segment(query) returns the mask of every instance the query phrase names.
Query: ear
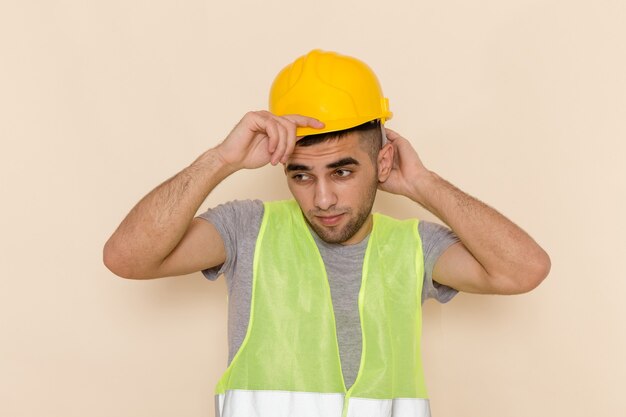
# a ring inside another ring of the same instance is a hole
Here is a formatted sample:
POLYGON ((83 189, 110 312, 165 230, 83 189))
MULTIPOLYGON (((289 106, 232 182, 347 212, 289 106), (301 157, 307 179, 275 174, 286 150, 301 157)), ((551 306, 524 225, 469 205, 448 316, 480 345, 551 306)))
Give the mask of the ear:
POLYGON ((379 182, 385 182, 389 176, 391 172, 393 166, 394 156, 394 148, 391 143, 387 142, 381 149, 378 154, 378 178, 379 182))

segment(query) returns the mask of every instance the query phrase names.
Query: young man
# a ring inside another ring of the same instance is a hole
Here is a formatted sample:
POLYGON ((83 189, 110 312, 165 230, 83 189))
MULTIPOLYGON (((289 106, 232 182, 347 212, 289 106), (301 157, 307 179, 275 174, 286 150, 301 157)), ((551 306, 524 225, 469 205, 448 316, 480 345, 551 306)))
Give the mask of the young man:
POLYGON ((549 256, 521 229, 492 208, 467 195, 424 166, 409 141, 383 125, 391 116, 375 75, 363 62, 336 54, 314 50, 285 68, 273 83, 269 111, 248 112, 222 143, 204 153, 192 164, 148 194, 134 207, 105 245, 104 262, 118 276, 136 279, 166 277, 201 271, 211 280, 224 272, 229 287, 229 364, 216 389, 216 412, 218 416, 397 416, 430 416, 420 354, 421 304, 429 296, 445 303, 458 291, 497 294, 518 294, 533 289, 549 274, 549 256), (241 169, 252 169, 282 163, 294 201, 275 202, 245 201, 225 204, 193 218, 201 204, 218 182, 241 169), (407 197, 442 219, 451 229, 418 220, 400 221, 370 212, 378 189, 407 197))

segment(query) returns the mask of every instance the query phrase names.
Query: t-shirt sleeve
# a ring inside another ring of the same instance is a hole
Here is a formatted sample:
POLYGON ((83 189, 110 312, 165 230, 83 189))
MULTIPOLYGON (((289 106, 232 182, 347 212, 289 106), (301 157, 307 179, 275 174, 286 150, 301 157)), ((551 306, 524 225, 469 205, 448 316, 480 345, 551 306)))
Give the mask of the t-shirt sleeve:
POLYGON ((245 233, 253 228, 258 223, 258 219, 263 216, 263 202, 259 200, 237 200, 221 204, 202 213, 197 216, 212 223, 220 235, 224 243, 226 256, 224 264, 211 268, 202 270, 203 275, 209 280, 214 281, 223 273, 230 277, 236 261, 238 244, 244 239, 245 233))
POLYGON ((458 292, 457 290, 448 286, 439 283, 433 280, 432 275, 435 263, 441 254, 451 245, 460 241, 460 240, 452 230, 447 227, 434 222, 420 221, 418 225, 418 229, 422 242, 422 246, 424 258, 424 280, 422 294, 422 303, 432 297, 441 303, 445 303, 451 300, 458 292))

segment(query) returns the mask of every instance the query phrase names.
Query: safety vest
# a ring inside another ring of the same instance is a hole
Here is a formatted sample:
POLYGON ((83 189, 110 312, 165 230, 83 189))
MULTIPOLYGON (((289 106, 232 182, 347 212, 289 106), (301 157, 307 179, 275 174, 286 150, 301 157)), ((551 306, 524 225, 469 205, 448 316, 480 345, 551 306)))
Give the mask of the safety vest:
POLYGON ((252 295, 248 328, 242 344, 215 388, 216 417, 426 417, 430 415, 421 359, 420 341, 421 329, 421 294, 423 279, 423 255, 416 220, 399 221, 377 213, 373 215, 373 225, 363 261, 362 280, 358 298, 362 337, 362 349, 360 367, 353 386, 346 389, 341 367, 330 288, 322 258, 297 202, 292 200, 266 203, 254 254, 252 295))

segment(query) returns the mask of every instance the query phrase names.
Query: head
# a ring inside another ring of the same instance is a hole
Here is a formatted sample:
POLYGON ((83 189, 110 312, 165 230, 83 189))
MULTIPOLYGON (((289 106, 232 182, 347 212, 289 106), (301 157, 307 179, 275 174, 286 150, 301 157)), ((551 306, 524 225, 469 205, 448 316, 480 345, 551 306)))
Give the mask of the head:
POLYGON ((331 243, 352 244, 360 242, 371 230, 371 212, 379 182, 385 181, 389 174, 393 158, 393 149, 390 144, 381 147, 382 137, 380 122, 374 121, 341 131, 306 136, 298 141, 285 167, 285 171, 289 188, 301 208, 305 218, 316 233, 325 241, 331 243))

